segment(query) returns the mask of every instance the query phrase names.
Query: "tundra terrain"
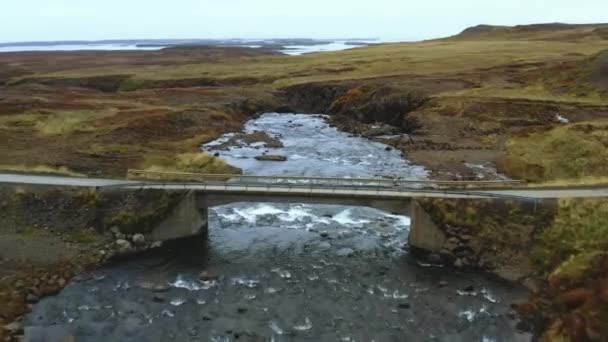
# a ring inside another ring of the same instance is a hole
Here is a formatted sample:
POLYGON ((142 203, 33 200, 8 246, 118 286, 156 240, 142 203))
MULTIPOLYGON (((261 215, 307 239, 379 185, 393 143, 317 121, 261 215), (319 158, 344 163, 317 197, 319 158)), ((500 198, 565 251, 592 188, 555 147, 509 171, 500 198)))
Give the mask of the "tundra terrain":
POLYGON ((176 47, 159 51, 51 52, 20 52, 0 54, 0 165, 7 170, 33 170, 91 175, 123 176, 128 168, 159 168, 210 172, 235 171, 209 158, 194 157, 200 146, 226 132, 239 130, 245 120, 262 111, 333 113, 334 123, 344 129, 370 136, 392 133, 410 135, 384 140, 405 152, 407 158, 430 169, 435 178, 468 179, 476 176, 475 166, 495 167, 511 177, 533 181, 596 179, 607 175, 606 136, 608 109, 608 25, 576 25, 546 24, 516 27, 478 26, 446 39, 410 43, 382 44, 345 51, 288 56, 266 49, 218 47, 176 47))

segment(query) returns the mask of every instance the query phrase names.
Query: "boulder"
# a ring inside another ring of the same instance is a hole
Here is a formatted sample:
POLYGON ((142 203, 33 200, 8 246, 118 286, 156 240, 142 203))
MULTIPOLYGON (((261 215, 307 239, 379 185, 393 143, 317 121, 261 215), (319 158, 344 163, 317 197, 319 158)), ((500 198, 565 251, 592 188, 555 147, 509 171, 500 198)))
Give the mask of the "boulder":
POLYGON ((143 234, 134 234, 132 238, 133 243, 134 243, 137 245, 143 245, 145 242, 145 238, 143 234))
POLYGON ((371 137, 381 136, 388 135, 393 135, 397 133, 397 129, 396 128, 391 126, 385 125, 386 126, 375 127, 368 130, 363 133, 364 136, 371 137))
POLYGON ((260 155, 255 157, 255 159, 259 161, 269 161, 282 162, 287 161, 288 158, 286 156, 278 155, 260 155))

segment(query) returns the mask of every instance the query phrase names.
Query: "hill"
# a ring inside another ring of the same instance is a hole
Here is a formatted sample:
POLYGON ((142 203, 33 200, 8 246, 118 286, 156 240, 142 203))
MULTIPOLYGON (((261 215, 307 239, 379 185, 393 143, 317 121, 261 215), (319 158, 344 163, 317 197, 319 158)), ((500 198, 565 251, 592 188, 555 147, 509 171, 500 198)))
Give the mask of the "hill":
POLYGON ((457 35, 448 39, 504 39, 527 40, 560 40, 564 41, 579 40, 603 40, 608 39, 608 24, 576 24, 554 23, 548 23, 544 24, 538 24, 511 26, 480 25, 468 28, 457 35))

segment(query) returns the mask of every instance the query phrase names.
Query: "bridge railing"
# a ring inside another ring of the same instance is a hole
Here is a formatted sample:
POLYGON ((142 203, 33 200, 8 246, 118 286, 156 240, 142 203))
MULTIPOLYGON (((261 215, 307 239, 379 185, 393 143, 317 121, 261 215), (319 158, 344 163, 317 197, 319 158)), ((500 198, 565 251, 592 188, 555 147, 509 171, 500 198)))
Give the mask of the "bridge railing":
POLYGON ((376 178, 352 178, 285 176, 264 176, 221 174, 209 174, 174 172, 165 172, 141 170, 128 170, 128 179, 145 180, 165 182, 185 182, 209 184, 216 184, 265 185, 271 184, 280 185, 288 185, 296 187, 324 187, 347 188, 411 188, 418 189, 422 188, 439 189, 445 188, 470 189, 485 189, 511 187, 524 186, 525 182, 514 180, 474 181, 446 181, 376 178))

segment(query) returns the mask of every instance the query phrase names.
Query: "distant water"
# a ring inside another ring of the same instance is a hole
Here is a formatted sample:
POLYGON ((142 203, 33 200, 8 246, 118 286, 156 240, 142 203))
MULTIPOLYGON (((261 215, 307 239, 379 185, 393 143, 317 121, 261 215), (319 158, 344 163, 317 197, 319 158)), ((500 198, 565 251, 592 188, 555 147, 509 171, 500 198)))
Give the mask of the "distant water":
POLYGON ((75 51, 92 50, 97 51, 101 50, 106 51, 131 50, 159 50, 165 47, 160 46, 156 47, 139 47, 135 45, 111 44, 81 44, 73 45, 42 45, 20 46, 4 46, 0 47, 0 52, 8 52, 31 51, 75 51))
MULTIPOLYGON (((153 51, 162 49, 168 47, 169 45, 164 46, 160 45, 156 46, 140 46, 133 44, 107 44, 102 43, 98 44, 78 44, 38 45, 0 46, 0 52, 44 51, 118 51, 122 50, 126 51, 141 50, 153 51)), ((330 51, 338 51, 360 47, 370 43, 379 43, 376 41, 362 41, 360 45, 356 45, 350 44, 345 41, 338 41, 329 43, 322 43, 314 45, 285 45, 283 49, 276 50, 289 55, 298 55, 317 52, 330 51)), ((259 45, 234 45, 236 46, 254 48, 259 48, 263 46, 259 45)))
POLYGON ((360 42, 366 44, 356 45, 346 43, 342 41, 332 42, 333 43, 314 45, 295 45, 287 46, 286 49, 278 50, 281 52, 290 55, 299 55, 318 52, 334 51, 338 51, 356 48, 364 46, 371 43, 378 43, 377 41, 371 42, 373 41, 360 42))

